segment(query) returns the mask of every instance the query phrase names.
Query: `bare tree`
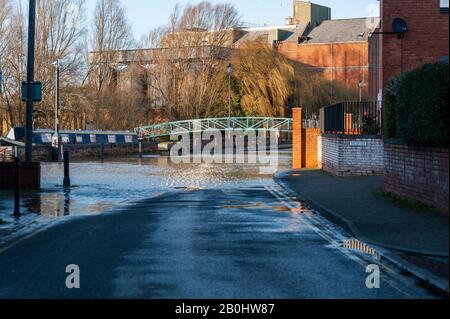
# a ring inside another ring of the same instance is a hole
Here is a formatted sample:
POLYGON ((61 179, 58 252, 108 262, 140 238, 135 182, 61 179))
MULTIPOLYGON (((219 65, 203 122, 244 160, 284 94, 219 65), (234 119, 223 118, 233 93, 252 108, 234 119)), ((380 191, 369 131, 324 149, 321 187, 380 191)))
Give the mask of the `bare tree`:
POLYGON ((159 92, 159 100, 163 99, 167 112, 166 117, 176 119, 206 117, 224 113, 226 102, 223 97, 226 85, 221 79, 225 71, 225 61, 231 56, 231 46, 234 40, 235 28, 240 24, 240 17, 234 6, 227 4, 214 5, 205 1, 195 5, 188 5, 183 8, 177 4, 173 10, 167 28, 157 30, 151 33, 149 37, 153 46, 159 47, 159 50, 153 50, 154 62, 153 67, 148 72, 149 84, 155 92, 159 92), (153 44, 159 42, 157 46, 153 44))
POLYGON ((101 91, 105 85, 111 83, 114 72, 114 63, 116 62, 121 50, 129 49, 132 44, 132 38, 129 25, 124 7, 121 5, 119 0, 98 0, 94 14, 94 23, 91 30, 90 39, 91 44, 90 48, 92 51, 89 60, 91 67, 89 71, 89 75, 94 84, 97 91, 101 91))
MULTIPOLYGON (((36 52, 36 78, 42 82, 44 101, 36 105, 35 123, 39 127, 52 127, 54 123, 54 114, 55 76, 55 64, 58 60, 60 64, 61 112, 65 126, 64 119, 81 115, 78 104, 70 103, 73 99, 77 100, 76 93, 73 88, 78 87, 81 80, 84 60, 83 51, 83 38, 86 31, 85 24, 84 0, 37 0, 36 52)), ((68 120, 66 125, 70 126, 71 120, 68 120)))
POLYGON ((93 19, 93 24, 90 30, 88 47, 90 51, 87 55, 89 67, 86 79, 90 88, 90 96, 92 113, 89 119, 97 128, 123 128, 115 116, 122 113, 122 108, 126 110, 128 106, 121 97, 122 92, 118 91, 117 83, 121 75, 121 71, 126 71, 126 66, 120 63, 123 56, 133 43, 130 26, 126 15, 126 11, 119 0, 97 0, 96 6, 93 19), (116 118, 117 123, 113 122, 116 118))
MULTIPOLYGON (((98 129, 129 129, 145 123, 170 120, 228 116, 228 81, 226 70, 228 63, 234 63, 235 70, 232 79, 232 99, 234 115, 288 116, 289 107, 301 105, 311 113, 323 106, 338 100, 349 99, 354 92, 340 88, 335 84, 310 74, 302 66, 283 57, 273 48, 261 42, 233 51, 232 46, 239 36, 240 17, 236 9, 230 4, 214 4, 204 1, 195 5, 175 6, 167 25, 152 31, 140 42, 141 49, 129 50, 134 44, 125 10, 119 0, 97 0, 92 26, 87 33, 83 0, 37 0, 36 79, 43 83, 44 102, 35 105, 35 127, 53 127, 54 121, 55 68, 53 64, 58 59, 61 63, 61 88, 62 128, 84 128, 86 123, 94 123, 98 129)), ((0 98, 0 121, 5 117, 8 126, 23 124, 24 106, 20 96, 21 81, 25 78, 26 62, 26 16, 19 0, 0 0, 0 63, 4 76, 4 92, 0 98)))
POLYGON ((26 38, 24 17, 22 8, 20 2, 14 2, 7 0, 0 0, 0 67, 3 72, 3 94, 0 95, 0 111, 2 114, 0 120, 4 120, 8 126, 23 125, 23 115, 24 105, 21 100, 19 88, 24 75, 25 65, 25 53, 26 48, 25 44, 26 38))
POLYGON ((7 26, 9 22, 10 17, 10 13, 12 9, 9 0, 0 0, 0 58, 1 60, 3 56, 6 48, 6 44, 7 26))
MULTIPOLYGON (((8 0, 0 0, 0 72, 3 68, 5 54, 7 47, 7 41, 6 37, 9 21, 9 15, 11 8, 8 0)), ((0 95, 0 134, 3 134, 6 129, 3 124, 7 121, 6 111, 6 107, 3 101, 3 95, 0 95)))

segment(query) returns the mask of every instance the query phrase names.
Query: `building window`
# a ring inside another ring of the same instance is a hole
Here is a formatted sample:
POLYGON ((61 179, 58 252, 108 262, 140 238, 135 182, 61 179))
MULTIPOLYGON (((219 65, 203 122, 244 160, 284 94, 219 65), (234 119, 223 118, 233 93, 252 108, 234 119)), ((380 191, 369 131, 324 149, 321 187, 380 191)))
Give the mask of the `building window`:
POLYGON ((116 137, 116 135, 109 135, 107 136, 108 140, 108 143, 115 143, 117 142, 116 137))
POLYGON ((449 0, 440 0, 440 9, 442 13, 448 13, 449 11, 449 0))

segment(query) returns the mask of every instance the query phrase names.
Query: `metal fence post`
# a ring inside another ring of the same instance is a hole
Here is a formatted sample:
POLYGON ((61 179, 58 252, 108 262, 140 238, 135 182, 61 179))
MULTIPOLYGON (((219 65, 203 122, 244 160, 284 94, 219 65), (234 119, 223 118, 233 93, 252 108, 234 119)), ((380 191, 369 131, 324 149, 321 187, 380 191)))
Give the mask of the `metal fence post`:
POLYGON ((17 154, 15 157, 15 185, 14 206, 14 216, 19 217, 20 215, 20 200, 21 182, 20 173, 21 175, 20 164, 20 160, 17 154))
POLYGON ((68 150, 65 150, 64 153, 64 177, 63 184, 64 188, 70 188, 71 185, 69 167, 69 154, 68 150))

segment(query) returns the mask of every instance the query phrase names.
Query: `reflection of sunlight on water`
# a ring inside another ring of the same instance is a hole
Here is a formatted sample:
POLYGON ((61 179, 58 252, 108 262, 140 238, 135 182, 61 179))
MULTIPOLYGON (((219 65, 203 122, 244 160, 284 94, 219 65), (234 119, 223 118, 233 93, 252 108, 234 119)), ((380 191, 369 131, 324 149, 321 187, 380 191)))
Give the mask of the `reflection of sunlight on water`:
MULTIPOLYGON (((136 200, 147 198, 164 191, 182 188, 196 189, 213 188, 219 188, 223 189, 241 187, 248 187, 266 185, 272 181, 271 176, 259 175, 259 166, 252 164, 171 164, 169 157, 149 157, 140 159, 130 158, 113 159, 102 162, 71 162, 71 180, 74 187, 68 192, 62 191, 63 165, 58 163, 42 163, 42 192, 23 193, 22 200, 22 213, 29 215, 38 215, 51 218, 69 215, 95 214, 111 210, 116 206, 129 203, 136 200)), ((15 221, 11 218, 12 206, 12 192, 0 192, 0 218, 2 222, 0 228, 15 221)), ((280 155, 280 169, 289 168, 290 160, 289 154, 280 155)))

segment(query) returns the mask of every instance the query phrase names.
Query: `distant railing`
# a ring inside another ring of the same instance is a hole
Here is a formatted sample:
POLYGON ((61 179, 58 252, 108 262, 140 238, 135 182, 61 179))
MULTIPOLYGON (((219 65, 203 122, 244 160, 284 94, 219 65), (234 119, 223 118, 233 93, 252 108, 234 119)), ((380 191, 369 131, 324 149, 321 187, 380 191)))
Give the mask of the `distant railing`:
POLYGON ((320 117, 315 115, 308 118, 304 118, 303 121, 303 128, 310 129, 316 129, 320 128, 320 117))
POLYGON ((322 132, 328 134, 351 135, 381 135, 381 115, 376 102, 342 102, 322 109, 321 112, 322 119, 321 128, 322 132))

